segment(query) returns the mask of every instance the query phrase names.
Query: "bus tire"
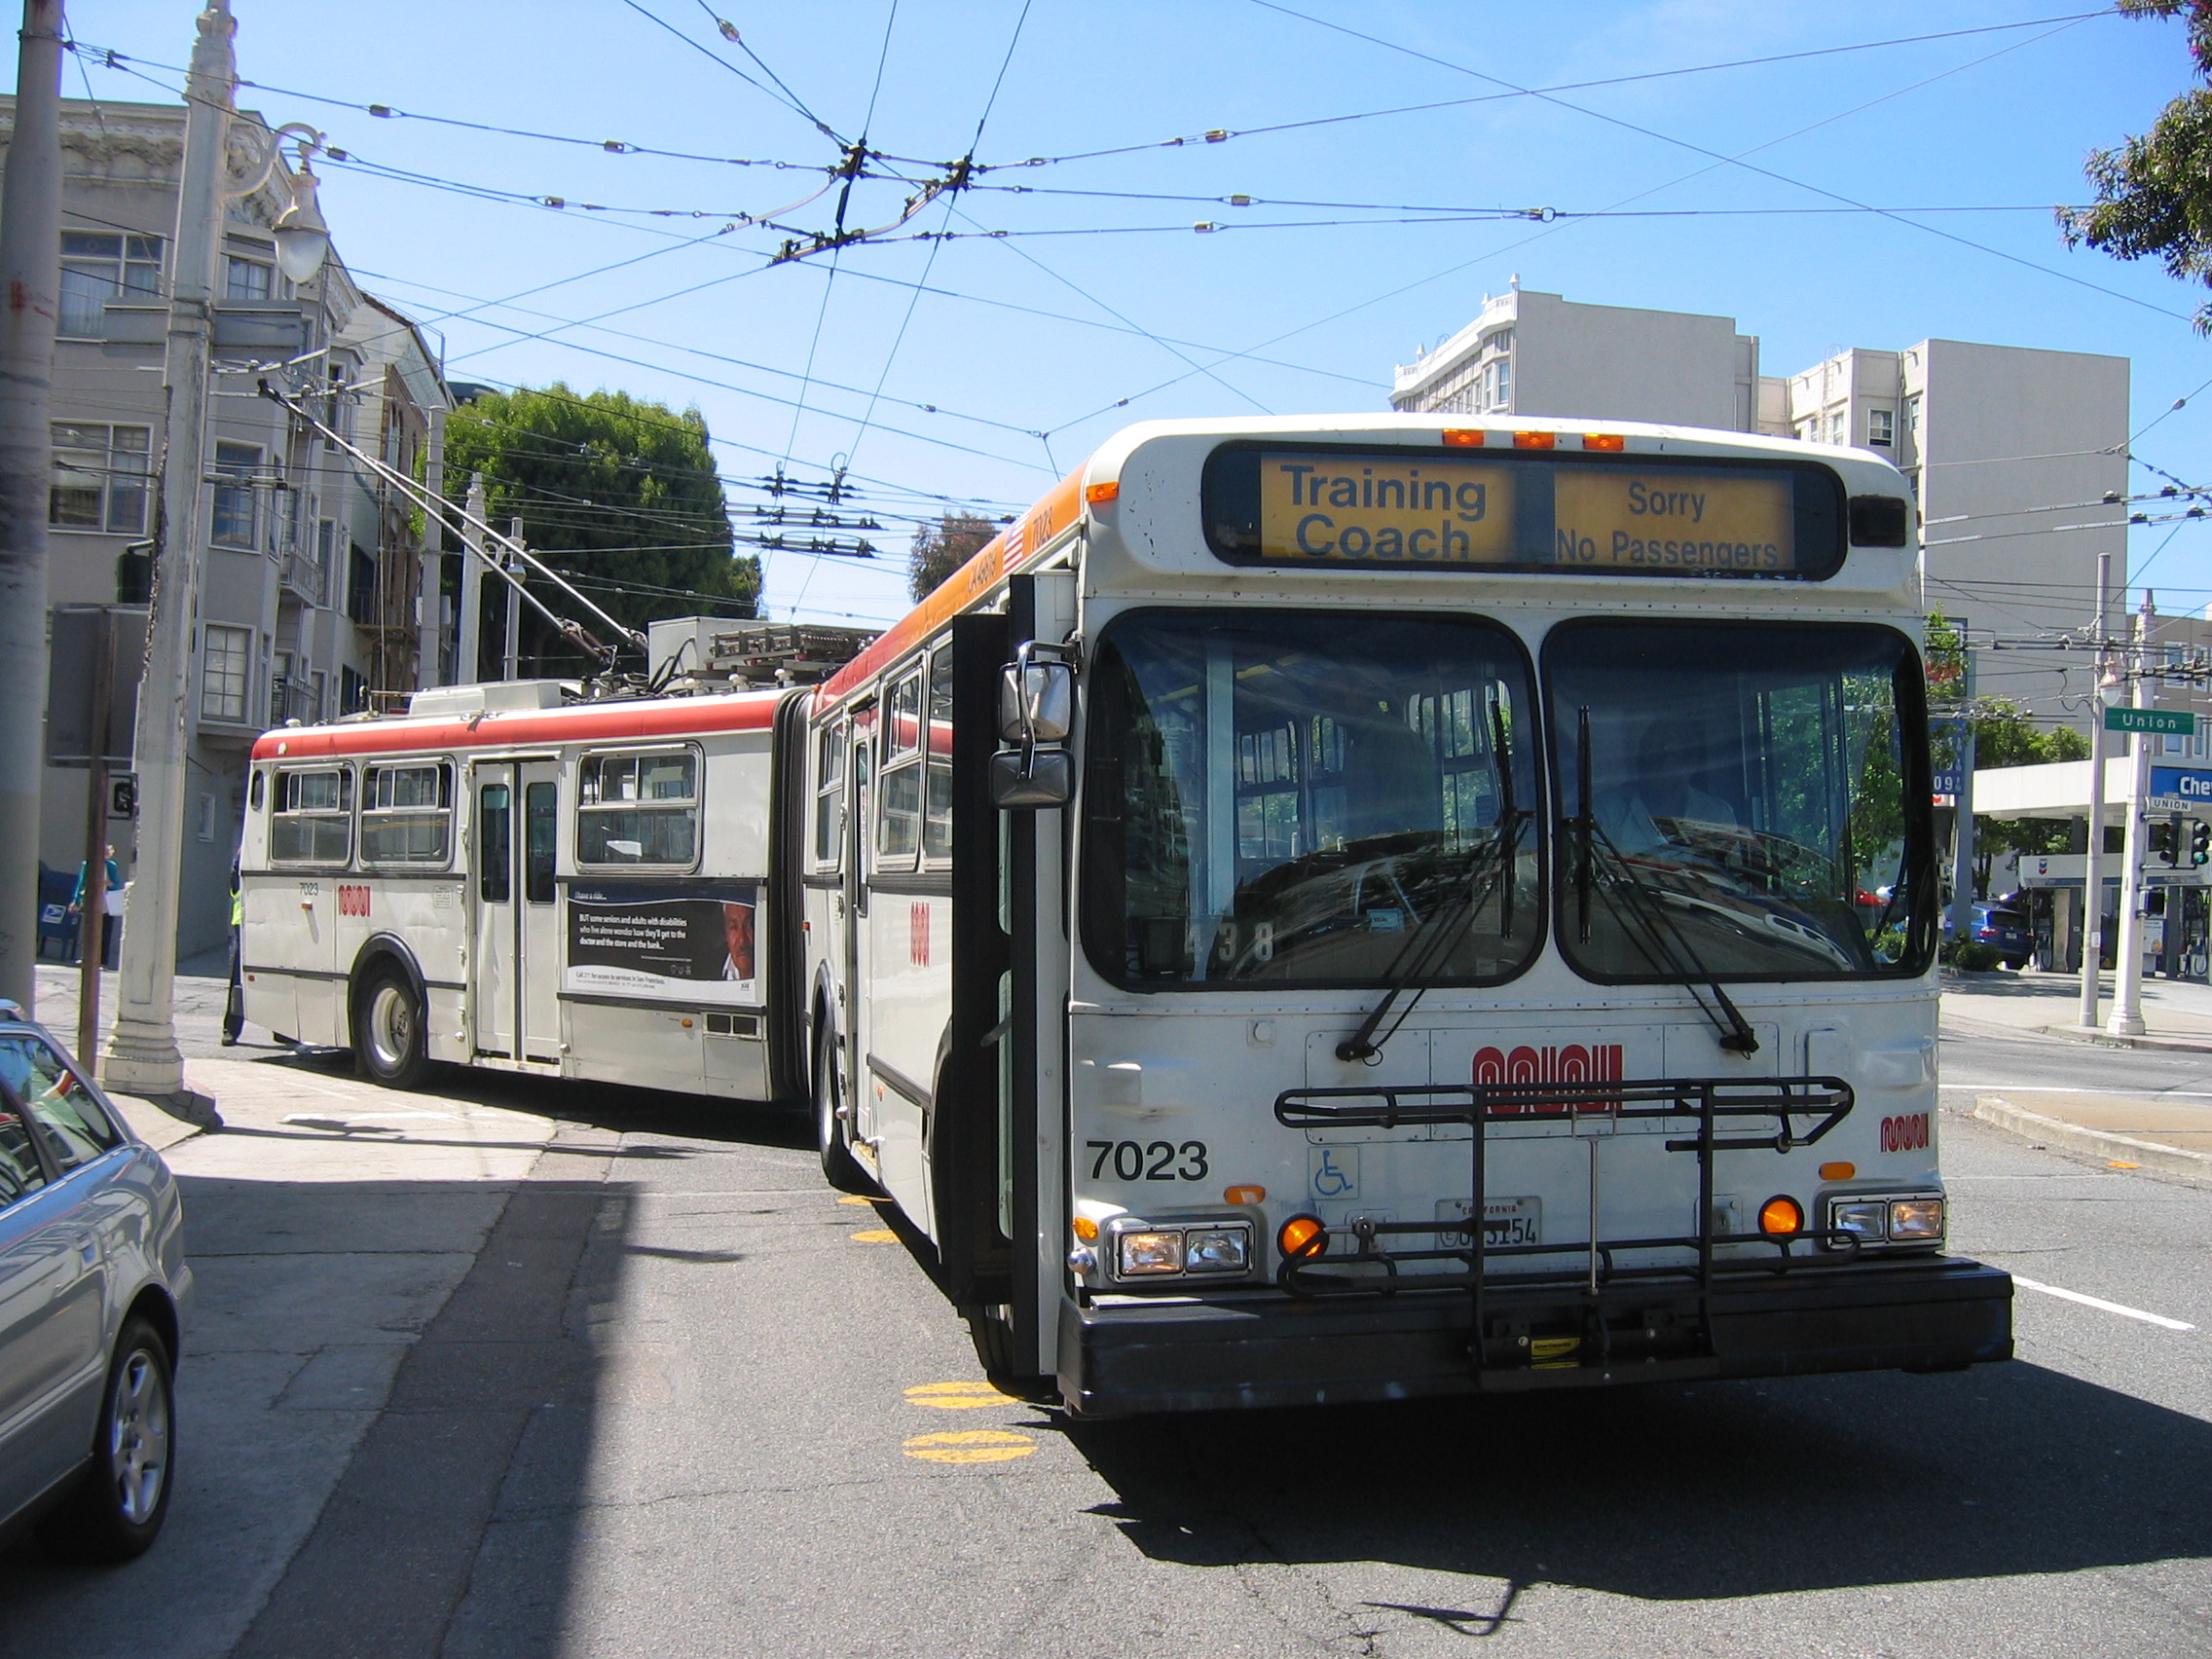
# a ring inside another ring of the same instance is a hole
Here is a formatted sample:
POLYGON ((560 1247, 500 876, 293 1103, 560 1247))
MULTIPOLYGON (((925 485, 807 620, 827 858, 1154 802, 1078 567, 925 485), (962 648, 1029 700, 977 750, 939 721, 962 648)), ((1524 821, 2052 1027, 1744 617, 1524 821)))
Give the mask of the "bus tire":
POLYGON ((369 970, 353 1007, 353 1050, 357 1075, 387 1088, 410 1090, 420 1086, 427 1071, 425 1010, 406 975, 396 964, 387 961, 369 970))
POLYGON ((833 1042, 825 1026, 825 1036, 816 1043, 813 1112, 819 1159, 825 1178, 834 1188, 843 1193, 873 1198, 881 1196, 879 1189, 850 1152, 844 1122, 839 1118, 840 1094, 833 1042))

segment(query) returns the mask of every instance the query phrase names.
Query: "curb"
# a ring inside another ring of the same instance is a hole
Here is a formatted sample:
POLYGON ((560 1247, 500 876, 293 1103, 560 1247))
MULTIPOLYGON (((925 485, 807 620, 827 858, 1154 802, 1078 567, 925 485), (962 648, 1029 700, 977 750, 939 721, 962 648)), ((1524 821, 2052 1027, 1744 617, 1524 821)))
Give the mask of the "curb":
POLYGON ((2141 1050, 2185 1052, 2212 1053, 2212 1040, 2199 1040, 2150 1035, 2122 1035, 2111 1033, 2103 1028, 2069 1024, 2031 1027, 2041 1033, 2073 1042, 2141 1050))
POLYGON ((2109 1131, 2094 1130, 2014 1106, 1997 1094, 1976 1095, 1971 1117, 2029 1139, 2096 1156, 2110 1161, 2125 1161, 2212 1183, 2212 1156, 2109 1131))

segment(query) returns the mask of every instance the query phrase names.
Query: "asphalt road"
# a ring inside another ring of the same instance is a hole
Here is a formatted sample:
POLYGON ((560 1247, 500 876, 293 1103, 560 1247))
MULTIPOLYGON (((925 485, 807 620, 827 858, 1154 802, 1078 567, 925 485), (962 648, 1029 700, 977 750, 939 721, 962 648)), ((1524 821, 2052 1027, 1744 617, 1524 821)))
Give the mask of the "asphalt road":
MULTIPOLYGON (((468 1275, 400 1368, 390 1403, 235 1653, 329 1656, 1052 1655, 1425 1655, 1488 1650, 1567 1655, 2177 1655, 2212 1651, 2212 1190, 2050 1154, 1946 1110, 1942 1129, 1958 1248, 2121 1312, 2036 1290, 2018 1297, 2019 1361, 1947 1377, 1874 1376, 1083 1425, 988 1390, 962 1329, 888 1221, 822 1186, 796 1122, 586 1087, 533 1088, 527 1106, 571 1124, 508 1208, 468 1275)), ((1945 1080, 1962 1109, 1975 1085, 2212 1089, 2212 1057, 2137 1054, 1962 1032, 1945 1041, 1945 1080)))

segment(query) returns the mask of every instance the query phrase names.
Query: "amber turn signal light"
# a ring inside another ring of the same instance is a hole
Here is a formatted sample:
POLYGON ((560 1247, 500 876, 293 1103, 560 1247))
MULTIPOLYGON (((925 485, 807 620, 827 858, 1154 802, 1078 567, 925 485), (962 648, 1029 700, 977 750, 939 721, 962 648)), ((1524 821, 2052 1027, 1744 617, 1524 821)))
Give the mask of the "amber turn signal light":
POLYGON ((1091 1218, 1079 1216, 1073 1220, 1072 1231, 1077 1238, 1086 1242, 1095 1241, 1099 1233, 1097 1223, 1091 1218))
POLYGON ((1288 1219, 1278 1231, 1277 1241, 1280 1254, 1287 1259, 1317 1256, 1326 1250, 1324 1225, 1318 1218, 1309 1215, 1300 1215, 1288 1219))
POLYGON ((1119 481, 1108 481, 1087 485, 1085 493, 1086 503, 1094 506, 1112 503, 1119 498, 1119 481))
POLYGON ((1232 1185, 1224 1191, 1224 1202, 1236 1206, 1255 1206, 1264 1202, 1267 1195, 1266 1187, 1257 1185, 1232 1185))
POLYGON ((1795 1234, 1803 1230, 1803 1212, 1797 1201, 1787 1196, 1777 1196, 1768 1199, 1760 1208, 1759 1223, 1762 1233, 1772 1235, 1795 1234))
POLYGON ((1832 1161, 1824 1163, 1819 1166, 1819 1175, 1823 1180, 1835 1181, 1850 1180, 1856 1176, 1856 1164, 1848 1161, 1832 1161))

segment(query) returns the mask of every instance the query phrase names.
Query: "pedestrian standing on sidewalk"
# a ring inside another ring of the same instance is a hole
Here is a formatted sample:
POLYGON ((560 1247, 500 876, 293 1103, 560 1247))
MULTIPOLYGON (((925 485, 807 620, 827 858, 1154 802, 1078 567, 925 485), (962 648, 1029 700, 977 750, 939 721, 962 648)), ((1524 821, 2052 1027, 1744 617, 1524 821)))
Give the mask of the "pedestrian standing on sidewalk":
POLYGON ((230 873, 230 936, 229 979, 221 1044, 226 1047, 238 1045, 243 1024, 241 937, 242 915, 242 893, 240 855, 235 854, 230 873))
MULTIPOLYGON (((114 918, 120 913, 120 902, 111 896, 102 900, 105 924, 102 933, 102 968, 115 968, 119 959, 120 928, 114 925, 114 918)), ((81 959, 87 935, 84 904, 87 886, 88 866, 81 862, 74 890, 68 907, 68 914, 77 920, 77 943, 73 958, 81 959)), ((120 895, 124 885, 114 849, 111 843, 105 850, 105 895, 120 895)))

